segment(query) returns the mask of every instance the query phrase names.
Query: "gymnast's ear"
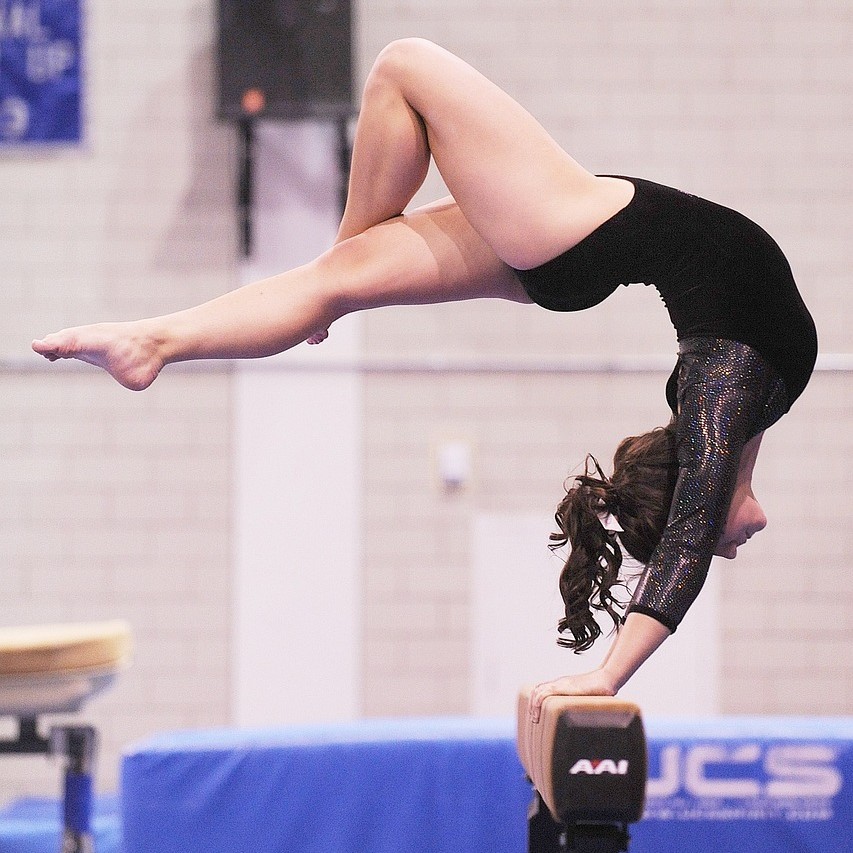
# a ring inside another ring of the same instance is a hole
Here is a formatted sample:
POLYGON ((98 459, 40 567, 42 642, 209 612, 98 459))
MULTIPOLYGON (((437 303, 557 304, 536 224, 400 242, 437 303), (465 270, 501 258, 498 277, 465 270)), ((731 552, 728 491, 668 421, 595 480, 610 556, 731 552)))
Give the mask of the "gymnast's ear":
POLYGON ((544 700, 539 721, 534 724, 528 710, 531 688, 526 688, 519 694, 517 749, 523 767, 556 821, 569 825, 590 821, 629 823, 639 820, 643 812, 647 771, 646 740, 639 707, 633 703, 613 697, 588 697, 550 696, 544 700))

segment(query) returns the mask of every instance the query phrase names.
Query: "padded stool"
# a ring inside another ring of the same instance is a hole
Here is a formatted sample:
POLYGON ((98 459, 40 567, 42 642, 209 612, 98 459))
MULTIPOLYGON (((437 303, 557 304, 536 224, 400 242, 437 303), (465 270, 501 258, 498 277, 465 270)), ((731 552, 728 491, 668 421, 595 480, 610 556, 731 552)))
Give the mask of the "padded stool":
POLYGON ((91 822, 92 780, 97 741, 96 732, 92 726, 53 725, 45 738, 39 733, 38 716, 78 712, 87 701, 110 685, 129 661, 131 649, 131 632, 128 623, 116 620, 94 623, 0 628, 0 716, 15 717, 18 722, 18 737, 12 740, 0 740, 0 754, 35 754, 60 755, 66 758, 64 781, 64 817, 62 853, 81 853, 92 850, 91 822))
POLYGON ((580 853, 616 853, 627 850, 630 838, 626 825, 640 819, 643 812, 647 774, 646 740, 639 707, 633 703, 610 697, 585 697, 551 696, 544 700, 539 721, 534 724, 527 710, 531 688, 526 688, 519 694, 517 746, 520 760, 534 787, 534 794, 528 814, 529 853, 551 853, 555 851, 576 851, 580 853))

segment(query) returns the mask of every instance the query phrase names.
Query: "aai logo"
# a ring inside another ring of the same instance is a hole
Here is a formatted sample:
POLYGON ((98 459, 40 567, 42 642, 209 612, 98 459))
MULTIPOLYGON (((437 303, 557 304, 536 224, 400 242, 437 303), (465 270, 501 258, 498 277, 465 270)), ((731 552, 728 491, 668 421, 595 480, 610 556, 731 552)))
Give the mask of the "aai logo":
POLYGON ((586 774, 589 775, 600 775, 604 774, 617 775, 627 775, 628 771, 629 761, 624 759, 616 761, 609 759, 578 759, 569 771, 570 775, 586 774))

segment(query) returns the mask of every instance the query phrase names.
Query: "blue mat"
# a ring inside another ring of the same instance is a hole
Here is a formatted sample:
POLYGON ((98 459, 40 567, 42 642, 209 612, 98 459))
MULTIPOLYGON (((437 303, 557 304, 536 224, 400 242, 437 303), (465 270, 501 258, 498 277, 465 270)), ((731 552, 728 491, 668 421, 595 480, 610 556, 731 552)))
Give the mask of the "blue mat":
MULTIPOLYGON (((27 798, 18 800, 0 809, 0 853, 60 853, 61 802, 55 799, 27 798)), ((96 853, 122 853, 122 836, 120 812, 120 802, 118 797, 100 796, 95 801, 92 823, 96 853)))
MULTIPOLYGON (((97 853, 399 853, 402 849, 426 853, 524 853, 526 849, 526 811, 531 793, 515 753, 515 729, 513 720, 432 719, 383 721, 251 731, 231 730, 166 734, 130 749, 123 762, 123 799, 99 797, 93 821, 97 853)), ((819 719, 767 718, 711 718, 703 720, 646 720, 650 765, 645 818, 632 827, 631 853, 850 853, 853 822, 853 718, 819 719)), ((56 800, 26 799, 0 809, 0 853, 59 853, 60 804, 56 800)))
POLYGON ((632 853, 683 853, 687 851, 714 853, 850 853, 853 822, 853 718, 726 717, 684 720, 648 720, 646 725, 649 742, 649 779, 644 819, 632 828, 632 853))
MULTIPOLYGON (((531 793, 515 753, 515 725, 513 720, 432 719, 385 721, 370 720, 344 725, 309 726, 257 731, 216 731, 167 734, 138 745, 126 755, 123 766, 124 814, 126 853, 221 853, 250 849, 254 853, 457 853, 471 851, 522 853, 526 850, 526 812, 531 793)), ((810 853, 850 853, 853 821, 853 719, 713 718, 687 721, 648 720, 650 782, 645 819, 632 827, 631 853, 810 853)))
POLYGON ((309 726, 249 732, 234 730, 167 735, 144 743, 125 756, 123 768, 125 842, 129 853, 208 853, 244 851, 255 853, 397 853, 407 850, 430 853, 473 851, 512 853, 525 849, 528 788, 505 724, 461 719, 366 721, 343 725, 309 726))

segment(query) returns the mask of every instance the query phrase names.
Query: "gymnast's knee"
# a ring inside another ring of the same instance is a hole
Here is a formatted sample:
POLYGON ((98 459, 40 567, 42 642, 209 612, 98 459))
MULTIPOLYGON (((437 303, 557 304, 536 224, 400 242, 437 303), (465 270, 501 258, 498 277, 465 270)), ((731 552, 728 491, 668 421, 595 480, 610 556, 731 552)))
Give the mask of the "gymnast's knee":
POLYGON ((379 249, 369 230, 336 244, 313 262, 317 284, 317 298, 323 303, 323 313, 329 316, 329 322, 353 312, 379 306, 376 296, 389 273, 387 269, 388 260, 379 249))
POLYGON ((377 81, 390 81, 401 83, 405 80, 410 79, 411 74, 426 66, 427 62, 434 63, 442 51, 434 42, 418 37, 407 37, 392 41, 383 48, 377 56, 368 78, 368 85, 377 81))

